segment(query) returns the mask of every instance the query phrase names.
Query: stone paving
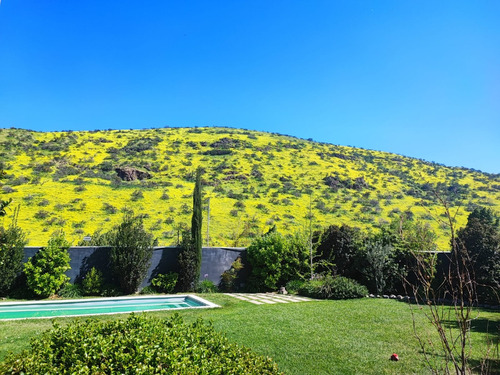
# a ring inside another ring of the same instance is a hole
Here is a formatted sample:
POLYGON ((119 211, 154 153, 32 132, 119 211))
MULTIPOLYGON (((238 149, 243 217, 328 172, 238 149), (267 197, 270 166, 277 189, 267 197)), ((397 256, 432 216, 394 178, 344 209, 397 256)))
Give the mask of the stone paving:
POLYGON ((314 299, 309 298, 300 296, 290 295, 286 295, 274 293, 224 293, 227 295, 238 299, 244 301, 252 303, 258 305, 267 304, 284 303, 299 302, 314 301, 314 299))

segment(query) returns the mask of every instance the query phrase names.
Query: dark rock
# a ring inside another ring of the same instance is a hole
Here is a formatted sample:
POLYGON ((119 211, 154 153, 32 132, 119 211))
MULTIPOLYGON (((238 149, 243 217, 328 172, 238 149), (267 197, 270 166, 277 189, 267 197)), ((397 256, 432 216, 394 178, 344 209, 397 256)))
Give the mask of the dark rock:
POLYGON ((117 168, 114 169, 117 173, 118 177, 124 181, 128 181, 141 180, 148 179, 152 178, 152 175, 148 172, 139 170, 135 168, 131 167, 121 167, 117 168))

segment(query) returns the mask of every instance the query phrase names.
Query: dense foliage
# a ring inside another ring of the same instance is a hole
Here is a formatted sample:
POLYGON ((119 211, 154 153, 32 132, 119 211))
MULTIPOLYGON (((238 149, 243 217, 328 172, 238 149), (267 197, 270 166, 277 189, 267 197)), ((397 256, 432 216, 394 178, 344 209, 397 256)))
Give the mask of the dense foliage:
POLYGON ((470 259, 472 268, 477 286, 478 296, 480 301, 497 303, 500 299, 500 235, 499 218, 496 217, 491 210, 484 208, 478 208, 471 213, 468 218, 467 225, 457 232, 457 242, 458 246, 466 251, 470 259))
POLYGON ((94 267, 92 267, 89 272, 85 275, 82 281, 81 286, 83 294, 87 296, 99 296, 102 292, 104 280, 103 273, 94 267))
POLYGON ((337 300, 342 299, 364 298, 368 293, 368 289, 354 280, 341 276, 333 277, 330 275, 318 278, 319 279, 308 280, 302 283, 302 284, 298 289, 298 293, 305 296, 321 299, 333 299, 337 300))
POLYGON ((22 270, 22 262, 24 255, 24 248, 27 243, 26 236, 22 229, 16 225, 15 219, 7 229, 0 225, 0 296, 6 296, 10 290, 18 273, 22 270))
POLYGON ((247 249, 247 253, 248 261, 251 267, 251 271, 248 282, 249 288, 260 291, 276 290, 280 287, 285 285, 290 280, 299 277, 308 272, 309 268, 308 263, 308 259, 309 255, 305 239, 302 235, 298 234, 294 236, 284 236, 277 232, 273 231, 255 239, 247 249))
POLYGON ((151 280, 151 285, 156 292, 163 293, 170 293, 174 292, 178 279, 178 274, 174 272, 170 272, 166 274, 159 274, 151 280))
POLYGON ((66 239, 63 232, 55 232, 49 240, 47 246, 42 248, 32 257, 28 261, 24 266, 24 271, 28 288, 36 295, 40 297, 48 297, 56 293, 70 278, 64 273, 70 268, 70 259, 68 251, 70 244, 66 239))
POLYGON ((199 167, 196 172, 196 176, 195 185, 193 193, 193 208, 191 224, 191 235, 193 243, 192 249, 195 253, 196 267, 196 272, 195 279, 198 280, 200 275, 202 256, 202 190, 201 177, 202 171, 199 167))
POLYGON ((130 214, 126 214, 123 219, 122 223, 116 227, 111 238, 110 246, 112 246, 110 256, 113 273, 117 281, 123 292, 130 294, 135 293, 145 276, 149 266, 153 252, 153 248, 156 242, 153 235, 144 229, 142 216, 134 216, 130 214))
POLYGON ((30 350, 9 357, 0 366, 0 372, 8 374, 135 374, 281 374, 270 358, 259 356, 247 349, 230 342, 210 325, 198 320, 191 324, 184 323, 178 314, 168 319, 149 319, 142 316, 132 315, 128 319, 108 322, 91 321, 76 321, 65 327, 55 324, 54 328, 32 341, 30 350))
POLYGON ((183 232, 178 259, 179 267, 179 277, 177 285, 177 289, 182 292, 191 291, 195 291, 199 276, 198 259, 197 254, 191 235, 191 231, 187 230, 183 232))

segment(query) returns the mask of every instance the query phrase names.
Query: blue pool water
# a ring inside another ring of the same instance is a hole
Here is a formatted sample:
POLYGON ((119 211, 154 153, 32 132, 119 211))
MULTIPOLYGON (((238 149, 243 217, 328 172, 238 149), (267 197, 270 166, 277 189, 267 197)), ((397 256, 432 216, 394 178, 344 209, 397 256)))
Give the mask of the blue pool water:
POLYGON ((110 314, 177 309, 196 308, 219 307, 218 306, 197 296, 185 295, 176 295, 172 296, 144 296, 90 299, 51 301, 27 302, 10 302, 0 303, 0 320, 22 319, 33 318, 45 318, 110 314))

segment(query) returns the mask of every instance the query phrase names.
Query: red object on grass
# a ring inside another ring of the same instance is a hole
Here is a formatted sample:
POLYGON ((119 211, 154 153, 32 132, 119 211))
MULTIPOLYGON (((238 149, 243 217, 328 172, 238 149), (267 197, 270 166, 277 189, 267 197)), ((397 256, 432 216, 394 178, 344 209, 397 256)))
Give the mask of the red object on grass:
POLYGON ((399 361, 399 356, 397 355, 399 354, 393 353, 390 358, 390 360, 395 361, 399 361))

